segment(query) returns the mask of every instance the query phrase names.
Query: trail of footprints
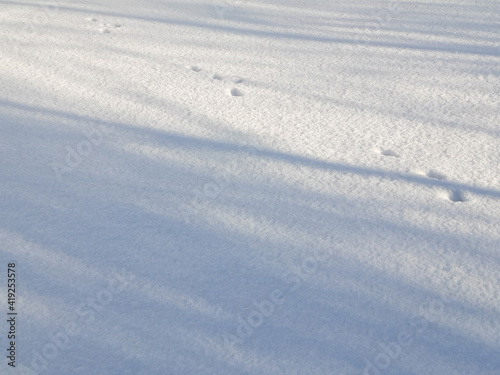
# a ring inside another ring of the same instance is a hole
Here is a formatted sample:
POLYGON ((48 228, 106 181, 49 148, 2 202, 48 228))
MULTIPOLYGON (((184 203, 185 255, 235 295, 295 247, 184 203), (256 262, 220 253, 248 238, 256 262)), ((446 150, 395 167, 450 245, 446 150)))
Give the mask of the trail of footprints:
MULTIPOLYGON (((220 75, 216 73, 216 74, 211 75, 211 79, 216 81, 229 82, 232 84, 236 84, 236 85, 244 82, 244 79, 238 76, 233 76, 225 77, 220 75)), ((244 93, 238 87, 234 87, 228 90, 228 95, 230 95, 234 97, 240 97, 244 96, 244 93)), ((202 69, 197 66, 191 66, 187 68, 196 73, 198 73, 202 72, 202 69)))
MULTIPOLYGON (((465 202, 468 200, 465 194, 462 190, 458 189, 454 189, 444 192, 444 191, 439 194, 440 197, 446 199, 450 200, 452 202, 465 202)), ((425 177, 430 179, 441 180, 439 181, 446 180, 446 175, 434 170, 429 170, 426 172, 422 171, 418 171, 417 174, 425 177)), ((377 152, 381 155, 385 157, 392 157, 399 158, 400 156, 398 153, 390 149, 378 149, 377 152)))
POLYGON ((86 19, 87 21, 95 23, 99 25, 98 30, 100 33, 105 34, 109 34, 111 33, 113 29, 118 29, 124 26, 122 25, 124 24, 118 23, 111 24, 107 23, 99 22, 99 19, 95 18, 91 17, 93 18, 88 18, 86 19))
MULTIPOLYGON (((459 189, 453 189, 446 192, 440 193, 440 196, 453 202, 463 202, 467 201, 467 197, 463 191, 459 189)), ((218 74, 212 74, 211 79, 218 81, 230 82, 236 84, 244 83, 244 79, 238 76, 224 77, 218 74)), ((441 181, 446 179, 446 175, 434 170, 429 170, 426 172, 419 171, 418 174, 427 178, 441 181)), ((400 154, 395 151, 390 149, 378 149, 377 152, 384 157, 400 158, 400 154)), ((227 92, 234 97, 241 97, 245 95, 238 87, 234 87, 227 92)), ((202 72, 202 69, 197 66, 190 66, 187 68, 196 73, 202 72)))

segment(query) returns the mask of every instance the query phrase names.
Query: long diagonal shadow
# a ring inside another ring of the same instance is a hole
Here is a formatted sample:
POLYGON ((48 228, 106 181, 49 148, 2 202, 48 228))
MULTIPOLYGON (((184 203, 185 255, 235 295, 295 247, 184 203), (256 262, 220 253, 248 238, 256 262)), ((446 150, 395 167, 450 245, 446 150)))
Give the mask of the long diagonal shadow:
POLYGON ((392 180, 398 180, 414 184, 456 190, 461 190, 480 195, 496 198, 500 198, 500 190, 476 186, 458 182, 430 179, 422 176, 380 169, 368 168, 316 159, 304 156, 244 145, 188 136, 153 128, 139 127, 124 123, 108 121, 64 111, 59 111, 46 108, 35 107, 9 101, 0 101, 0 106, 20 109, 25 111, 43 113, 69 119, 81 121, 107 126, 111 126, 121 130, 131 131, 148 136, 150 143, 153 139, 160 145, 164 146, 190 148, 207 149, 220 152, 241 152, 269 159, 277 160, 292 164, 295 164, 312 168, 342 173, 359 175, 367 177, 375 177, 392 180))
MULTIPOLYGON (((164 23, 173 25, 194 27, 202 29, 216 30, 239 35, 249 35, 279 39, 287 39, 307 41, 323 43, 348 44, 361 44, 369 46, 404 49, 404 50, 431 51, 437 51, 455 54, 470 54, 499 57, 500 52, 499 48, 482 45, 478 46, 470 44, 443 42, 431 44, 419 44, 417 40, 414 44, 406 42, 396 42, 374 41, 362 42, 360 39, 336 38, 288 32, 282 32, 261 30, 244 27, 237 27, 197 21, 182 20, 173 18, 157 17, 148 17, 139 15, 123 14, 106 11, 98 11, 94 10, 93 13, 111 17, 120 17, 151 22, 164 23)), ((58 6, 58 9, 66 11, 82 13, 89 13, 86 10, 73 7, 63 6, 58 6)), ((20 5, 30 7, 37 7, 35 5, 17 1, 2 0, 0 3, 20 5)))

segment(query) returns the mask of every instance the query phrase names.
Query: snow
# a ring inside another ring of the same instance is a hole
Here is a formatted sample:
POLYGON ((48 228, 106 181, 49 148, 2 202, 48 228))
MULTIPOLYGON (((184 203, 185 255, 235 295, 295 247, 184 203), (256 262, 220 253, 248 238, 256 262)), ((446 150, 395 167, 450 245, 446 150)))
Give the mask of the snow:
MULTIPOLYGON (((80 1, 0 0, 0 253, 2 290, 6 290, 7 263, 17 262, 17 345, 16 369, 2 359, 0 374, 51 375, 277 374, 500 375, 500 109, 500 3, 487 0, 360 1, 294 0, 136 0, 80 1)), ((3 350, 8 348, 6 317, 0 330, 3 350)), ((7 317, 7 303, 3 298, 1 315, 7 317)))

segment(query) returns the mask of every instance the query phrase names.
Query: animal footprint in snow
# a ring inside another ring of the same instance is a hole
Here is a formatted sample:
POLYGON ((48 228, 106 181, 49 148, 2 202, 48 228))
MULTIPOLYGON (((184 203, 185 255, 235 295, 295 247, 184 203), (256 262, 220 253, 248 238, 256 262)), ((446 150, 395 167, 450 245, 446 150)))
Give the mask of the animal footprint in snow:
MULTIPOLYGON (((111 33, 113 28, 119 28, 123 27, 123 24, 119 23, 116 23, 112 25, 108 23, 103 23, 105 24, 101 24, 101 26, 98 30, 99 32, 103 34, 107 34, 111 33)), ((98 19, 96 18, 87 18, 88 21, 94 22, 98 22, 98 19)))
POLYGON ((441 193, 440 195, 442 198, 450 200, 450 201, 455 203, 460 202, 465 202, 468 200, 465 194, 462 190, 458 189, 455 189, 450 191, 441 193))
POLYGON ((231 96, 238 97, 240 97, 244 95, 239 89, 235 88, 231 89, 230 92, 231 96))
POLYGON ((445 175, 435 171, 431 170, 426 173, 426 176, 433 179, 442 180, 446 179, 446 177, 445 175))
POLYGON ((111 29, 114 28, 121 28, 123 25, 119 23, 113 24, 113 25, 106 23, 104 26, 104 28, 100 29, 101 32, 106 33, 111 33, 111 29))
POLYGON ((381 155, 389 157, 399 157, 399 154, 396 152, 392 150, 388 149, 379 149, 378 151, 381 155))
MULTIPOLYGON (((230 83, 230 82, 238 84, 244 82, 244 79, 238 76, 227 77, 214 73, 210 78, 215 81, 220 81, 226 83, 230 83)), ((245 96, 243 92, 237 88, 233 88, 228 91, 228 94, 234 97, 240 97, 245 96)), ((190 66, 186 66, 186 68, 194 72, 198 73, 202 72, 202 69, 195 65, 190 66)), ((206 71, 201 75, 205 78, 209 78, 209 72, 206 71)))
POLYGON ((244 79, 238 76, 224 77, 218 74, 215 74, 211 77, 215 80, 231 81, 232 82, 236 84, 243 83, 244 81, 244 79))

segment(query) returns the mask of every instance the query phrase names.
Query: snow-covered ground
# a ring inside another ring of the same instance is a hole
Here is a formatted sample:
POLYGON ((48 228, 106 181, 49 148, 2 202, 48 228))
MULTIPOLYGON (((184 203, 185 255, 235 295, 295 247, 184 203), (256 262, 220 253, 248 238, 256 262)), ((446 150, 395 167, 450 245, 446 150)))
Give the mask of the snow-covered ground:
POLYGON ((499 375, 500 369, 500 3, 495 0, 364 1, 360 0, 0 0, 0 248, 2 375, 151 375, 240 374, 499 375), (7 365, 7 263, 16 262, 17 296, 16 369, 7 365))

